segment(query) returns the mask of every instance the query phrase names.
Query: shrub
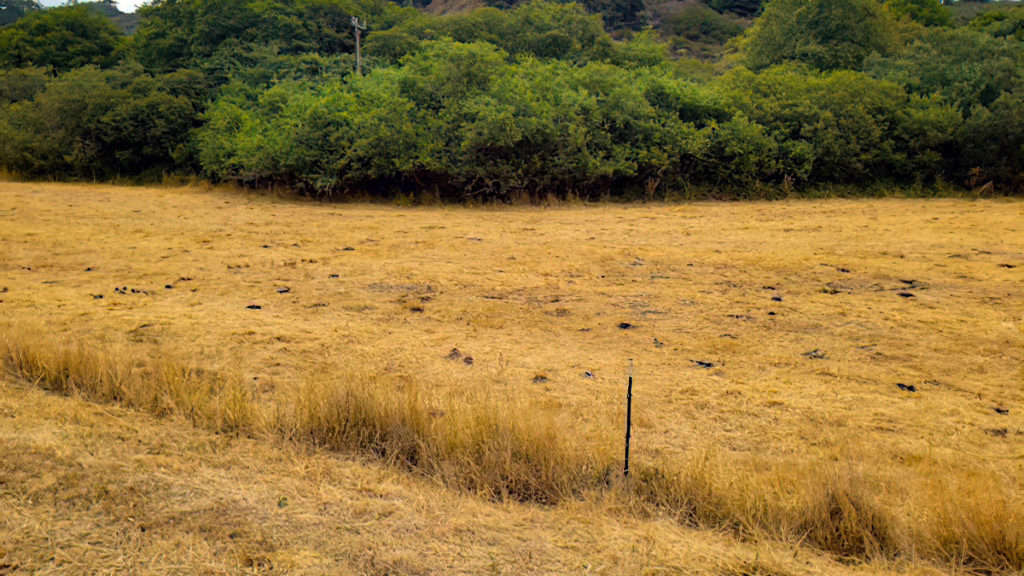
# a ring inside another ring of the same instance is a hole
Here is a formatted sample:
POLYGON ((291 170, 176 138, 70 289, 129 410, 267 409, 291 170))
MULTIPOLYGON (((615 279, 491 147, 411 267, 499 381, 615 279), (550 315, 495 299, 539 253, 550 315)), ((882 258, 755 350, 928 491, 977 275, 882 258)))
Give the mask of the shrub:
POLYGON ((6 107, 13 103, 26 100, 30 100, 38 93, 44 89, 48 81, 52 78, 47 69, 40 67, 29 68, 0 69, 0 107, 6 107))
POLYGON ((666 17, 662 27, 664 33, 678 36, 690 41, 717 44, 721 44, 742 33, 744 29, 743 25, 734 19, 714 11, 701 4, 695 4, 686 7, 666 17))
POLYGON ((759 69, 789 61, 801 62, 822 70, 859 69, 866 58, 873 53, 888 54, 895 48, 895 37, 890 17, 875 0, 771 0, 766 6, 762 15, 746 33, 743 44, 745 62, 752 68, 759 69))
POLYGON ((86 67, 66 73, 51 81, 34 98, 11 105, 0 128, 5 144, 0 150, 0 162, 10 169, 27 176, 56 176, 74 178, 108 178, 120 175, 158 175, 165 170, 189 169, 193 160, 188 136, 198 120, 197 111, 203 93, 195 88, 202 82, 196 73, 184 72, 152 77, 130 67, 108 70, 86 67))
MULTIPOLYGON (((954 110, 932 100, 908 97, 897 84, 877 80, 863 73, 844 71, 820 73, 785 65, 757 73, 740 69, 726 75, 722 81, 740 109, 754 122, 766 127, 776 143, 780 175, 787 175, 796 180, 848 182, 878 180, 909 181, 927 179, 940 169, 936 157, 951 140, 958 121, 954 110)), ((771 159, 770 149, 759 154, 771 159)))
POLYGON ((60 72, 87 65, 109 67, 118 61, 122 35, 109 19, 86 6, 67 6, 40 11, 32 11, 14 24, 0 30, 0 67, 8 68, 21 67, 52 67, 60 72))
POLYGON ((950 9, 942 4, 939 0, 887 0, 884 5, 890 12, 898 16, 902 16, 926 26, 947 26, 951 23, 952 13, 950 9))

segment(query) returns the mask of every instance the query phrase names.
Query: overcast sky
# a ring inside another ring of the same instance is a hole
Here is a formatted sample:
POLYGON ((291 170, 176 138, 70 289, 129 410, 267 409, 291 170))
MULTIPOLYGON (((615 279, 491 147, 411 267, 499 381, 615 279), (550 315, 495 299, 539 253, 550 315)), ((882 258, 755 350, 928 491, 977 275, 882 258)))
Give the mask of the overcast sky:
MULTIPOLYGON (((149 0, 116 0, 116 3, 119 9, 123 12, 134 12, 136 8, 149 0)), ((48 7, 57 6, 65 3, 66 0, 41 0, 41 4, 48 7)), ((1020 1, 1018 0, 1009 0, 1012 1, 1020 1)))
MULTIPOLYGON (((147 0, 115 0, 115 2, 121 12, 134 12, 137 7, 144 3, 147 0)), ((58 6, 64 4, 66 0, 41 0, 41 5, 48 7, 58 6)))

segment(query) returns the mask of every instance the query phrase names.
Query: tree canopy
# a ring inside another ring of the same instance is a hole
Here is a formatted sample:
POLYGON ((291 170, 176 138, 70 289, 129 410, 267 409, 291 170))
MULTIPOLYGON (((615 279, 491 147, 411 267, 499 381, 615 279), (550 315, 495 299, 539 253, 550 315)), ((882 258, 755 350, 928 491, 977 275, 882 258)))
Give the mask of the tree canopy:
POLYGON ((772 0, 765 6, 763 14, 751 28, 744 41, 745 61, 751 68, 759 69, 785 62, 801 62, 821 70, 859 69, 866 58, 873 53, 887 54, 895 48, 896 41, 892 19, 876 0, 772 0))
POLYGON ((33 11, 0 31, 0 166, 25 176, 77 178, 156 177, 170 171, 253 185, 276 182, 316 196, 426 194, 454 199, 512 200, 553 194, 636 198, 692 190, 741 197, 788 194, 830 185, 973 186, 991 182, 998 191, 1019 192, 1024 184, 1024 134, 1017 128, 1024 113, 1024 47, 1019 36, 1024 8, 1005 6, 949 21, 935 0, 771 0, 766 3, 716 0, 643 12, 656 29, 637 31, 588 5, 537 1, 476 9, 440 16, 384 0, 159 0, 141 9, 137 33, 124 37, 96 11, 83 6, 33 11), (362 75, 356 73, 351 17, 365 20, 362 75))
POLYGON ((938 0, 886 0, 885 7, 895 15, 908 18, 926 26, 945 26, 950 24, 952 19, 952 11, 938 0))
POLYGON ((54 9, 33 11, 10 26, 0 29, 0 66, 7 68, 34 66, 52 67, 62 71, 88 65, 109 66, 116 62, 121 34, 110 20, 85 6, 69 6, 54 9))

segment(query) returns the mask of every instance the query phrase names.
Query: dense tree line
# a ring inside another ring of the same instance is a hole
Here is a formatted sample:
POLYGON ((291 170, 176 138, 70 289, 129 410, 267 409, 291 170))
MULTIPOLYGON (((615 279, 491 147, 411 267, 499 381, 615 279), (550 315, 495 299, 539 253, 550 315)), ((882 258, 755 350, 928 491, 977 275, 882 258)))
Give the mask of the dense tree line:
POLYGON ((27 3, 24 17, 0 29, 0 164, 27 177, 90 178, 155 178, 168 173, 198 173, 215 180, 284 184, 314 196, 424 193, 450 198, 511 199, 556 195, 639 197, 696 189, 737 196, 793 192, 825 185, 982 186, 1019 194, 1024 180, 1024 9, 1007 5, 960 21, 936 0, 716 0, 661 14, 658 30, 608 32, 608 16, 589 12, 584 5, 536 2, 436 16, 383 0, 160 0, 140 10, 138 30, 128 37, 87 5, 44 10, 27 3), (680 56, 673 40, 720 46, 712 63, 680 56), (366 20, 363 75, 355 75, 351 16, 366 20))

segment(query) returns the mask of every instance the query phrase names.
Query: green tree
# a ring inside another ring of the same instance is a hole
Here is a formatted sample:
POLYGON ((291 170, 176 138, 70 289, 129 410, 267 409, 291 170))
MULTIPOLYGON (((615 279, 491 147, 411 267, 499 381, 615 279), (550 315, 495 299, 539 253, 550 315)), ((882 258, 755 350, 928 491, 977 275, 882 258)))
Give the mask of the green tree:
POLYGON ((863 73, 850 71, 818 72, 787 64, 757 73, 738 68, 720 80, 737 108, 752 121, 766 127, 778 146, 779 170, 797 181, 805 179, 814 182, 928 179, 940 169, 937 152, 948 144, 958 123, 958 117, 954 109, 931 100, 910 97, 895 83, 877 80, 863 73))
POLYGON ((895 46, 895 38, 891 18, 876 0, 772 0, 766 4, 763 14, 747 32, 742 43, 745 61, 751 68, 758 69, 788 61, 802 62, 822 70, 859 69, 866 58, 873 53, 889 54, 895 46))
POLYGON ((605 30, 599 16, 588 14, 580 5, 534 0, 507 11, 485 8, 440 17, 424 15, 411 18, 389 30, 372 32, 367 40, 367 53, 393 63, 405 55, 422 49, 424 41, 449 39, 464 43, 485 42, 498 46, 513 58, 529 56, 545 59, 556 59, 577 62, 607 61, 626 66, 649 66, 664 63, 667 59, 666 46, 656 40, 653 34, 643 32, 634 34, 629 41, 615 42, 605 30))
POLYGON ((684 8, 666 17, 661 28, 664 33, 681 37, 690 41, 705 43, 722 44, 743 32, 744 27, 734 19, 718 13, 700 4, 695 4, 684 8))
POLYGON ((417 11, 383 0, 157 0, 138 9, 141 19, 138 31, 132 38, 132 54, 150 71, 166 71, 203 64, 210 58, 223 58, 227 55, 252 51, 254 45, 288 55, 312 53, 327 56, 354 51, 350 20, 353 15, 368 21, 372 30, 386 30, 413 16, 417 11))
POLYGON ((1024 84, 1020 84, 1013 91, 1004 93, 988 107, 976 109, 962 127, 958 136, 963 150, 958 158, 961 162, 962 175, 969 185, 977 186, 993 180, 1004 192, 1020 195, 1024 193, 1024 123, 1020 122, 1024 114, 1024 84))
POLYGON ((195 88, 201 81, 196 73, 185 71, 153 78, 134 66, 104 70, 86 66, 66 73, 48 83, 33 99, 15 103, 8 108, 1 139, 0 161, 6 167, 27 176, 82 178, 106 178, 117 176, 157 175, 164 170, 191 169, 192 156, 189 141, 198 119, 197 111, 204 95, 195 88))
POLYGON ((942 4, 939 0, 886 0, 885 7, 893 14, 908 18, 926 26, 946 26, 951 23, 952 13, 950 9, 942 4))
POLYGON ((1010 38, 999 38, 968 27, 952 29, 934 28, 926 30, 912 43, 896 54, 886 58, 872 58, 867 65, 867 71, 873 75, 902 85, 906 91, 924 98, 933 98, 955 109, 961 119, 953 140, 945 146, 943 171, 952 180, 963 183, 979 184, 989 180, 1005 190, 1019 190, 1022 183, 1020 175, 1022 168, 1019 118, 1024 116, 1024 103, 1021 96, 1024 91, 1024 50, 1019 42, 1010 38))
POLYGON ((1024 41, 1024 7, 1016 7, 1003 10, 994 10, 985 12, 972 19, 969 24, 971 29, 985 32, 997 38, 1012 39, 1019 41, 1024 41))
POLYGON ((1024 73, 1024 51, 1018 43, 964 28, 952 29, 933 28, 925 31, 913 42, 899 52, 888 57, 873 57, 866 63, 866 70, 874 76, 898 83, 911 92, 925 96, 937 94, 967 116, 975 105, 987 106, 1006 92, 1013 90, 1024 73))
POLYGON ((507 37, 498 44, 511 54, 528 54, 541 58, 550 58, 583 61, 593 58, 595 49, 600 50, 610 43, 599 16, 591 16, 574 3, 565 5, 550 2, 534 1, 522 5, 508 14, 507 37))
POLYGON ((115 26, 105 17, 85 6, 69 6, 32 12, 14 24, 0 30, 0 67, 11 68, 33 66, 54 67, 58 72, 87 65, 112 66, 119 58, 118 51, 122 36, 115 26))
POLYGON ((31 99, 38 93, 44 89, 51 76, 46 68, 37 67, 32 68, 0 69, 0 107, 7 106, 12 103, 31 99))

